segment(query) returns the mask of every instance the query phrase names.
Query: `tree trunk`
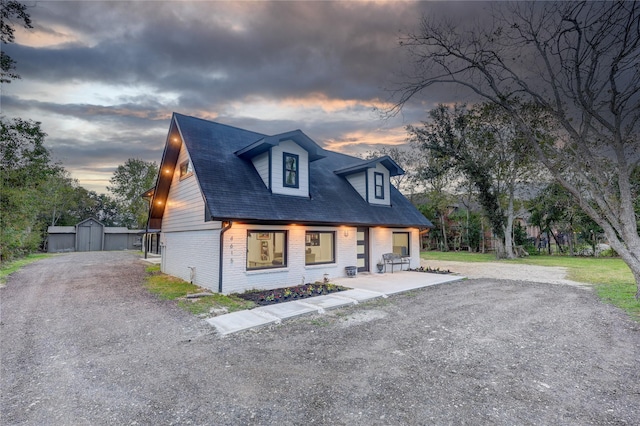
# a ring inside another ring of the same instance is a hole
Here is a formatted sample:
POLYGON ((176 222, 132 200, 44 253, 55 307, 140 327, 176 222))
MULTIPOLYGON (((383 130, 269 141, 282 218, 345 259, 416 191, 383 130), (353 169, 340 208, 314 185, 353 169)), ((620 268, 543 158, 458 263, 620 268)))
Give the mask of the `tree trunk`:
POLYGON ((484 218, 485 217, 481 216, 481 253, 486 253, 485 238, 484 219, 484 218))
POLYGON ((504 241, 500 238, 495 238, 495 236, 494 235, 494 239, 495 245, 494 247, 497 260, 498 259, 503 259, 507 257, 506 254, 505 250, 504 241))
POLYGON ((443 244, 442 251, 449 251, 445 224, 444 215, 440 215, 440 216, 442 231, 443 244))
POLYGON ((472 252, 472 250, 470 240, 470 214, 469 209, 467 206, 466 217, 466 240, 468 248, 468 252, 472 252))
POLYGON ((504 230, 504 243, 505 257, 509 259, 513 259, 516 257, 514 253, 513 242, 513 233, 514 211, 514 203, 513 205, 514 192, 512 188, 510 191, 507 212, 507 221, 506 226, 504 230))
POLYGON ((571 256, 575 255, 575 244, 574 237, 575 239, 575 234, 573 226, 573 222, 571 219, 569 222, 569 235, 568 239, 569 245, 569 255, 571 256))
POLYGON ((621 243, 617 240, 609 240, 612 247, 620 256, 624 262, 628 265, 634 277, 636 285, 636 290, 635 299, 640 301, 640 253, 634 253, 627 249, 625 244, 621 243))
POLYGON ((618 254, 621 258, 629 267, 635 279, 636 289, 635 299, 640 301, 640 235, 633 230, 637 228, 634 222, 632 226, 628 226, 624 229, 625 233, 622 237, 624 242, 621 241, 611 227, 607 226, 602 227, 610 245, 618 254))
POLYGON ((557 246, 560 253, 563 253, 562 247, 555 234, 553 233, 551 233, 555 241, 557 246))
POLYGON ((51 220, 51 226, 55 226, 57 221, 56 218, 56 208, 54 205, 54 207, 51 220))

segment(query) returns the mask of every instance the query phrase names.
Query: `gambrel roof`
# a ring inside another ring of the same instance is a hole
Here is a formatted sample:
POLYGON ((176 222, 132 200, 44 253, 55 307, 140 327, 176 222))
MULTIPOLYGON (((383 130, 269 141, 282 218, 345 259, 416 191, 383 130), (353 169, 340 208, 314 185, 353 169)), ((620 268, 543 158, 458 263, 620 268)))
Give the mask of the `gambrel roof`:
MULTIPOLYGON (((430 227, 434 226, 392 185, 390 191, 391 206, 372 205, 362 198, 345 178, 350 168, 356 171, 375 166, 376 160, 365 160, 323 149, 299 130, 271 136, 245 130, 214 122, 174 113, 166 143, 159 175, 153 196, 149 227, 159 228, 172 177, 162 171, 168 168, 174 171, 182 142, 186 147, 205 202, 205 220, 239 221, 249 223, 314 224, 364 226, 414 227, 430 227), (309 152, 309 197, 302 197, 274 194, 264 183, 252 162, 250 157, 265 152, 283 139, 292 140, 309 152)), ((376 161, 389 169, 391 175, 401 173, 402 169, 387 156, 376 161)))

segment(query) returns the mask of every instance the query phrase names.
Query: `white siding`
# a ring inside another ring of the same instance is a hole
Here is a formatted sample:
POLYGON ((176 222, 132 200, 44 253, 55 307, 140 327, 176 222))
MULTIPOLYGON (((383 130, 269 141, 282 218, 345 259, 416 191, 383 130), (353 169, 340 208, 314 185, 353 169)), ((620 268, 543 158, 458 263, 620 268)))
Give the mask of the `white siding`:
POLYGON ((390 180, 389 171, 385 167, 378 163, 375 168, 371 168, 367 170, 368 176, 368 199, 370 204, 383 205, 390 206, 390 180), (374 174, 375 172, 383 174, 384 194, 384 199, 375 199, 375 185, 374 174))
POLYGON ((266 187, 269 188, 270 183, 269 182, 269 151, 259 155, 253 158, 252 159, 252 163, 262 179, 266 187))
POLYGON ((161 237, 162 251, 162 272, 178 277, 189 282, 191 275, 190 267, 194 267, 194 284, 218 292, 218 272, 219 264, 218 255, 220 230, 202 230, 200 231, 163 233, 161 237))
POLYGON ((364 200, 366 200, 366 193, 367 189, 366 184, 366 177, 365 172, 360 172, 362 173, 358 173, 346 176, 347 181, 351 184, 353 188, 357 191, 364 200))
POLYGON ((282 142, 271 149, 272 175, 272 193, 296 196, 309 197, 309 177, 308 152, 293 141, 288 140, 282 142), (295 154, 299 156, 299 188, 284 187, 283 183, 283 153, 295 154))
POLYGON ((179 156, 176 169, 173 172, 173 176, 167 202, 162 221, 162 232, 188 231, 210 229, 219 229, 221 226, 220 222, 216 221, 205 222, 205 208, 204 199, 197 181, 195 172, 191 175, 180 180, 180 174, 179 165, 186 161, 190 160, 187 152, 183 143, 179 156))

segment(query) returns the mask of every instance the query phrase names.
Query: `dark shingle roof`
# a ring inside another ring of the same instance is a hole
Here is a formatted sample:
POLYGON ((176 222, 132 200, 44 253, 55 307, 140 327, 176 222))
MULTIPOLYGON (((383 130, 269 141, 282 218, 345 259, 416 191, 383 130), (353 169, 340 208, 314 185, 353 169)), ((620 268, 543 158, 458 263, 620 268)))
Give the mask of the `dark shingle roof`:
POLYGON ((251 222, 306 223, 342 225, 370 225, 432 227, 431 223, 395 188, 391 186, 391 207, 369 205, 342 176, 337 175, 334 171, 350 167, 359 162, 368 163, 358 158, 326 150, 317 153, 318 159, 310 163, 310 177, 309 198, 273 194, 265 185, 250 160, 241 158, 236 153, 269 136, 180 114, 174 114, 174 118, 189 153, 210 215, 213 220, 231 220, 251 222))

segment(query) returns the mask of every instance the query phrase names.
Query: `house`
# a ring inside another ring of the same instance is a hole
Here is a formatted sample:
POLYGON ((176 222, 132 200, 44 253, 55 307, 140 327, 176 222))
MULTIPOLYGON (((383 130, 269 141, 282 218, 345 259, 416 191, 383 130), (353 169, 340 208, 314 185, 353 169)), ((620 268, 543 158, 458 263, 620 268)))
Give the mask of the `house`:
POLYGON ((408 257, 412 268, 419 266, 419 231, 432 225, 390 182, 390 177, 404 172, 389 156, 367 160, 325 150, 299 130, 270 136, 209 121, 173 113, 155 188, 145 194, 151 197, 148 228, 160 230, 161 271, 221 293, 239 292, 254 288, 275 288, 345 275, 345 266, 356 266, 359 272, 375 271, 375 265, 384 253, 394 252, 408 257))
POLYGON ((80 251, 95 251, 128 250, 141 249, 142 245, 142 235, 140 230, 130 230, 125 227, 107 227, 95 218, 88 218, 78 223, 74 226, 48 226, 47 251, 50 253, 80 251))

